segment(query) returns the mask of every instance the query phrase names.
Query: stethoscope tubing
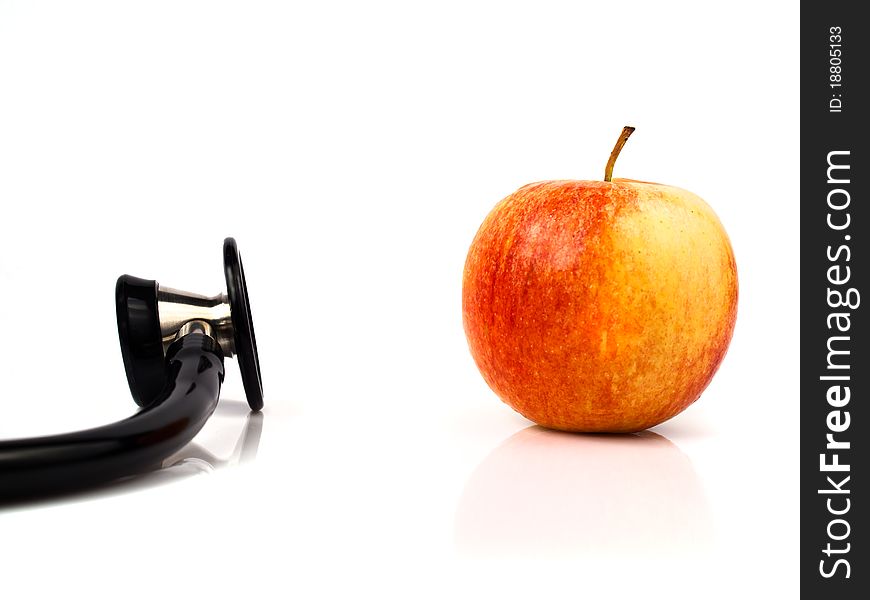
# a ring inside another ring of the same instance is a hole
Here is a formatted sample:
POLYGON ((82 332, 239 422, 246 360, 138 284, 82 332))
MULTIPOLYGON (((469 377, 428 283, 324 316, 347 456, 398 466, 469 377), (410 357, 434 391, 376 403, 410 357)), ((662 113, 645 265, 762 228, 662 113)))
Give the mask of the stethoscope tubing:
POLYGON ((172 343, 167 351, 166 365, 167 377, 163 391, 147 406, 131 417, 115 423, 81 431, 57 435, 6 441, 0 441, 0 501, 73 492, 158 468, 164 460, 188 444, 202 428, 217 406, 220 389, 224 376, 223 354, 217 342, 209 336, 196 332, 184 336, 172 343))

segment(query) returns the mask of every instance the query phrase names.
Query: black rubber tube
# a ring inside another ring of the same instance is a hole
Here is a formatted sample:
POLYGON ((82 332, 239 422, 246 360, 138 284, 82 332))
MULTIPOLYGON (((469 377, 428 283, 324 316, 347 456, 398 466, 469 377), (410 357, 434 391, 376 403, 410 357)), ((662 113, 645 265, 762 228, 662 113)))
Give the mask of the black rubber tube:
POLYGON ((162 461, 189 443, 204 425, 216 408, 224 374, 223 355, 217 343, 211 338, 199 333, 192 333, 173 343, 168 350, 166 360, 167 384, 150 405, 131 417, 113 424, 67 434, 6 441, 0 441, 0 500, 20 499, 71 492, 109 482, 122 477, 148 471, 160 466, 162 461))

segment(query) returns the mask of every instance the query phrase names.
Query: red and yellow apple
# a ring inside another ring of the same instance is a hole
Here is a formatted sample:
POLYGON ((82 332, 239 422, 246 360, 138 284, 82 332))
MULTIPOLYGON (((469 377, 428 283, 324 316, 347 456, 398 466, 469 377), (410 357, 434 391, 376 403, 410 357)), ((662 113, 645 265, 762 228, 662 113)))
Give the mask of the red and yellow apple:
POLYGON ((482 224, 471 245, 464 268, 462 299, 464 327, 472 356, 486 382, 503 401, 530 420, 552 429, 592 432, 628 432, 646 429, 675 416, 697 400, 716 372, 730 343, 736 319, 738 288, 735 258, 726 232, 712 209, 694 193, 666 185, 622 179, 611 180, 613 164, 632 129, 626 127, 608 163, 604 181, 548 181, 526 185, 497 204, 482 224))

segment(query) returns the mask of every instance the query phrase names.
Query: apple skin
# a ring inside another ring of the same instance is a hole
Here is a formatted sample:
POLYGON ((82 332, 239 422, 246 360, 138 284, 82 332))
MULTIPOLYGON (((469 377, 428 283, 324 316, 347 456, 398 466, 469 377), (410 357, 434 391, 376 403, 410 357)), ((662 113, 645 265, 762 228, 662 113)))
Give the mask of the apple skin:
POLYGON ((727 234, 712 209, 699 197, 678 187, 616 178, 612 181, 549 181, 526 185, 497 204, 484 221, 471 244, 464 269, 462 301, 464 327, 472 356, 488 385, 504 402, 535 423, 552 429, 587 432, 632 432, 647 429, 678 414, 699 398, 720 365, 732 337, 737 311, 738 287, 735 259, 727 234))

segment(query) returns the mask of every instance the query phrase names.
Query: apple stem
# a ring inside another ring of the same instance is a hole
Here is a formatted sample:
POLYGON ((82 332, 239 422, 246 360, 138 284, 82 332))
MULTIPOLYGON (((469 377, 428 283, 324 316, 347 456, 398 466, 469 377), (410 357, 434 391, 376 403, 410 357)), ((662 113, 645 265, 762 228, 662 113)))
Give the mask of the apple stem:
POLYGON ((624 126, 620 135, 611 153, 605 169, 604 182, 612 182, 612 174, 615 162, 626 142, 631 135, 635 130, 635 128, 630 126, 624 126))

